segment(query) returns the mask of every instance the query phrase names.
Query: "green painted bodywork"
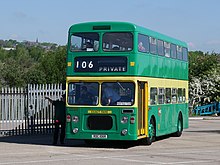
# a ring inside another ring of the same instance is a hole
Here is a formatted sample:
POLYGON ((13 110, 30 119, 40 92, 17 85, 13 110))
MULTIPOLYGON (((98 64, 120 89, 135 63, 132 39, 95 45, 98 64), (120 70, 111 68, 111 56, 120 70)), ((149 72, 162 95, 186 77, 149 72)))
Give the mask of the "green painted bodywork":
MULTIPOLYGON (((183 121, 183 128, 188 128, 188 104, 166 104, 168 105, 163 105, 149 106, 149 116, 154 116, 156 120, 156 136, 159 136, 168 134, 176 132, 177 130, 178 117, 179 113, 182 113, 183 121), (159 115, 158 110, 161 110, 161 112, 159 115)), ((150 123, 150 119, 149 117, 149 121, 150 123)))
POLYGON ((130 114, 122 114, 122 109, 125 109, 123 108, 119 108, 97 107, 79 107, 75 108, 67 108, 67 114, 70 114, 71 116, 75 115, 79 117, 79 123, 67 122, 66 129, 66 137, 67 139, 71 138, 78 139, 91 139, 93 133, 94 134, 104 134, 108 136, 108 140, 137 140, 137 125, 135 124, 130 124, 130 117, 133 116, 137 119, 137 109, 134 109, 134 113, 130 114), (97 116, 97 115, 104 116, 111 116, 113 120, 113 127, 109 130, 89 130, 87 124, 87 118, 92 115, 97 116), (113 114, 90 114, 89 115, 88 110, 99 110, 103 111, 111 109, 112 113, 113 114), (120 121, 123 116, 124 118, 124 116, 128 117, 129 121, 125 124, 122 124, 120 121), (121 132, 124 128, 128 129, 128 134, 124 136, 120 134, 122 133, 121 132), (75 134, 72 133, 73 128, 77 128, 75 127, 79 128, 79 132, 75 134))

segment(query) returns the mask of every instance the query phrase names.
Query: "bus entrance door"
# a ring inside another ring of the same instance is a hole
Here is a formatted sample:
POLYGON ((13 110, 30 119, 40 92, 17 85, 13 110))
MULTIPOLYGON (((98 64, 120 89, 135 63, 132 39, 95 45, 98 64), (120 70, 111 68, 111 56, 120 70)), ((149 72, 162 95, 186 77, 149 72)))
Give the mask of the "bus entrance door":
POLYGON ((148 113, 148 84, 147 82, 139 81, 138 84, 138 136, 139 136, 147 135, 148 121, 147 123, 148 113))

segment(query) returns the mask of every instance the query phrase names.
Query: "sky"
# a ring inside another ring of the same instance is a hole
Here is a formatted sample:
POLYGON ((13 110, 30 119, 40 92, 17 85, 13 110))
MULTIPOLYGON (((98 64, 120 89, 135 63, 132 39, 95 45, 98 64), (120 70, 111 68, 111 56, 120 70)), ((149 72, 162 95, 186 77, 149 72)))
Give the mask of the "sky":
POLYGON ((0 0, 0 39, 7 40, 11 39, 19 41, 36 41, 37 38, 39 42, 51 42, 60 45, 66 45, 68 30, 71 25, 84 22, 105 21, 111 21, 130 22, 161 33, 186 42, 189 47, 189 51, 199 51, 220 53, 220 0, 108 0, 110 1, 104 0, 0 0))

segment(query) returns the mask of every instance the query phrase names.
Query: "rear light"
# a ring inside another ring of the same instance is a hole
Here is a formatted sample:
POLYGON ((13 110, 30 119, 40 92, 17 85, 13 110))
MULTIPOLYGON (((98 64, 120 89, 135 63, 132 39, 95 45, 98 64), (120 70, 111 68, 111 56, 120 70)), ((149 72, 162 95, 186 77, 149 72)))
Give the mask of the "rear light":
POLYGON ((69 122, 71 121, 71 116, 69 115, 66 116, 66 121, 69 122))
POLYGON ((130 123, 133 124, 135 123, 135 118, 136 117, 132 116, 130 118, 130 123))

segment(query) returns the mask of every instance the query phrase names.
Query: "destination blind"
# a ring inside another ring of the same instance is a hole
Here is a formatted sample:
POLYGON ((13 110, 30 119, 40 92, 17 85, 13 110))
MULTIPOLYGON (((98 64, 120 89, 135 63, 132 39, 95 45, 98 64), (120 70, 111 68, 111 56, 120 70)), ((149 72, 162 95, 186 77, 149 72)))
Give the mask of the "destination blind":
POLYGON ((101 57, 100 56, 88 57, 87 56, 83 57, 82 56, 80 57, 75 57, 74 60, 74 71, 77 72, 127 72, 127 57, 121 56, 116 56, 118 57, 113 56, 109 56, 101 57))

